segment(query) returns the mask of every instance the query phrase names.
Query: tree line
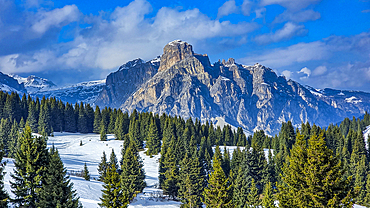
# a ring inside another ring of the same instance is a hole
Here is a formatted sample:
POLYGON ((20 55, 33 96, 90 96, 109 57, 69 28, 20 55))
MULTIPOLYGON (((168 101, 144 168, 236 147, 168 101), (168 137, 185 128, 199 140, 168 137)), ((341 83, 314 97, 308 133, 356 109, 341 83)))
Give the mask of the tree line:
POLYGON ((122 152, 123 159, 119 166, 112 155, 108 163, 103 154, 99 178, 105 183, 102 198, 102 207, 118 207, 125 206, 145 187, 142 165, 138 152, 145 149, 148 156, 161 154, 159 169, 159 185, 168 196, 183 203, 182 207, 200 207, 203 203, 210 207, 236 207, 255 206, 274 207, 273 201, 278 199, 280 207, 350 207, 352 203, 368 205, 370 197, 369 154, 362 132, 366 126, 370 125, 370 116, 366 113, 362 119, 346 119, 339 124, 323 128, 307 123, 302 123, 300 129, 293 127, 290 121, 283 123, 280 132, 273 137, 266 135, 262 129, 247 137, 241 128, 234 130, 229 126, 221 128, 208 122, 203 124, 197 119, 193 120, 164 114, 158 116, 148 112, 139 113, 135 110, 130 114, 116 109, 106 108, 102 110, 97 106, 93 109, 89 104, 77 103, 73 105, 53 98, 33 99, 25 95, 21 98, 15 93, 9 94, 0 92, 0 134, 4 148, 3 155, 16 158, 21 144, 18 134, 27 125, 32 132, 38 132, 46 137, 56 131, 91 133, 100 133, 102 141, 106 139, 106 134, 115 134, 116 139, 124 140, 122 152), (238 146, 231 155, 227 148, 219 148, 219 146, 238 146), (298 192, 301 188, 305 192, 298 192), (118 200, 114 204, 111 200, 118 200))

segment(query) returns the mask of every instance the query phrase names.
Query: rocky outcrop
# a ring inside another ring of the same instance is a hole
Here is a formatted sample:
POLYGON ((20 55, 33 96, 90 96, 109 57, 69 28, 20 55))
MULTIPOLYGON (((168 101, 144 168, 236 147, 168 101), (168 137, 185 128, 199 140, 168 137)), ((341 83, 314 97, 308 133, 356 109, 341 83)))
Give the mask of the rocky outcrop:
POLYGON ((110 74, 108 76, 106 79, 106 84, 98 97, 95 102, 95 104, 102 106, 120 107, 127 99, 133 93, 144 83, 154 76, 157 72, 159 66, 158 62, 145 62, 140 59, 136 59, 125 64, 120 67, 118 71, 110 74))
POLYGON ((160 58, 160 65, 158 66, 158 58, 154 61, 144 62, 138 59, 123 66, 116 72, 108 76, 105 88, 99 97, 100 101, 96 104, 118 107, 130 112, 134 109, 141 111, 148 111, 160 114, 165 113, 180 116, 184 118, 197 118, 204 122, 209 119, 215 122, 225 122, 234 126, 240 126, 251 132, 261 128, 271 135, 279 131, 282 122, 291 121, 297 128, 303 122, 310 122, 323 126, 337 122, 348 116, 358 116, 370 110, 370 93, 329 90, 317 90, 309 87, 305 87, 296 82, 277 75, 272 69, 258 64, 251 66, 245 66, 238 64, 232 59, 219 61, 211 65, 208 56, 194 53, 191 45, 182 41, 173 41, 165 46, 163 54, 160 58))

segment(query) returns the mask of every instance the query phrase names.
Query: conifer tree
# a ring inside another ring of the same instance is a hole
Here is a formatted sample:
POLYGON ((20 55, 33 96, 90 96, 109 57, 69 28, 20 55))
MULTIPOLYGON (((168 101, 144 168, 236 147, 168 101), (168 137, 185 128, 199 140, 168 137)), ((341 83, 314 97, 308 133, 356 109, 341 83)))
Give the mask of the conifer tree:
POLYGON ((65 109, 64 116, 65 114, 65 131, 68 132, 77 132, 77 125, 76 118, 75 118, 73 106, 71 104, 67 103, 65 109))
POLYGON ((118 161, 116 155, 114 151, 114 149, 112 149, 112 151, 110 155, 109 165, 114 165, 116 170, 118 170, 118 161))
POLYGON ((366 196, 366 178, 368 170, 366 162, 366 156, 364 155, 362 155, 361 160, 357 162, 356 173, 355 177, 355 181, 354 185, 356 188, 357 186, 359 190, 357 198, 355 199, 358 204, 363 204, 365 200, 366 196))
POLYGON ((160 150, 160 138, 157 126, 154 121, 154 119, 153 118, 149 126, 149 130, 147 138, 147 142, 146 144, 148 149, 147 151, 147 155, 151 155, 150 156, 158 154, 160 150))
POLYGON ((99 205, 100 207, 111 208, 122 208, 127 207, 130 201, 128 197, 130 196, 127 193, 126 187, 122 186, 121 183, 120 177, 114 164, 110 164, 112 165, 109 165, 106 171, 106 176, 104 179, 104 183, 102 192, 102 198, 100 198, 101 202, 99 205))
POLYGON ((130 201, 139 193, 143 190, 146 185, 145 180, 144 182, 145 177, 145 173, 143 169, 143 165, 140 157, 137 151, 137 147, 136 147, 134 142, 131 141, 128 147, 125 151, 125 155, 123 156, 122 161, 121 169, 122 171, 121 176, 122 186, 127 189, 127 191, 128 197, 130 201))
POLYGON ((368 172, 367 175, 366 184, 366 186, 365 191, 366 189, 365 196, 364 205, 368 207, 370 207, 370 172, 368 172))
POLYGON ((248 207, 256 208, 260 206, 261 202, 261 200, 259 198, 258 189, 255 182, 253 178, 252 177, 251 186, 250 185, 248 193, 247 197, 247 201, 248 207))
POLYGON ((90 174, 88 168, 86 164, 86 163, 85 161, 83 172, 83 178, 88 181, 90 181, 90 174))
POLYGON ((9 197, 9 196, 4 187, 4 178, 5 174, 4 172, 6 164, 6 163, 2 161, 3 157, 5 153, 4 149, 2 144, 0 144, 0 207, 8 207, 9 197))
POLYGON ((288 157, 287 162, 284 166, 283 171, 284 174, 282 179, 284 184, 279 186, 278 201, 279 199, 279 207, 351 207, 353 202, 351 200, 353 197, 350 184, 350 179, 343 179, 344 170, 340 160, 334 156, 332 151, 326 146, 322 133, 318 136, 312 135, 308 141, 308 148, 303 135, 297 134, 296 142, 291 151, 291 155, 288 157))
POLYGON ((8 157, 14 158, 15 156, 16 151, 18 146, 18 138, 20 134, 19 132, 19 128, 18 123, 14 120, 10 133, 10 139, 8 147, 9 148, 8 157))
POLYGON ((220 158, 216 156, 215 155, 213 162, 213 171, 209 176, 209 184, 204 190, 203 194, 204 198, 203 203, 208 207, 231 207, 232 197, 231 192, 231 188, 223 170, 222 171, 221 165, 220 158))
POLYGON ((166 159, 162 162, 164 163, 164 168, 165 172, 163 173, 164 177, 163 185, 162 183, 161 186, 163 188, 164 194, 166 194, 173 198, 177 197, 179 186, 178 188, 178 183, 179 169, 178 171, 176 156, 174 152, 175 146, 175 140, 172 140, 169 147, 168 148, 164 158, 166 159))
POLYGON ((51 119, 50 112, 50 108, 49 104, 45 101, 41 106, 40 108, 40 112, 38 124, 38 132, 41 132, 43 129, 49 136, 52 132, 51 119))
POLYGON ((265 208, 275 208, 276 206, 274 204, 274 200, 275 202, 274 198, 272 184, 271 182, 268 182, 265 186, 263 194, 262 205, 265 208))
POLYGON ((93 130, 94 133, 100 133, 101 129, 101 123, 102 117, 101 119, 101 114, 99 106, 96 106, 94 114, 93 130))
POLYGON ((88 122, 83 103, 81 102, 80 106, 78 113, 78 118, 77 122, 78 132, 82 133, 86 133, 90 132, 88 130, 88 122))
POLYGON ((186 154, 183 160, 181 165, 181 169, 179 173, 179 196, 183 204, 180 206, 183 207, 190 208, 201 207, 202 203, 201 201, 201 197, 203 190, 203 183, 204 179, 202 176, 201 169, 202 167, 196 154, 190 157, 190 155, 186 154))
POLYGON ((14 165, 15 166, 14 173, 10 175, 14 180, 10 182, 13 194, 17 197, 12 201, 19 206, 32 207, 36 207, 36 204, 39 199, 38 192, 41 188, 42 181, 44 174, 46 170, 46 166, 48 161, 46 145, 46 139, 42 137, 36 137, 32 136, 30 127, 26 126, 24 131, 19 139, 19 147, 16 153, 14 165))
POLYGON ((103 124, 101 125, 100 136, 100 140, 103 141, 107 141, 106 129, 105 128, 103 124))
POLYGON ((73 183, 71 183, 69 178, 67 175, 67 171, 64 167, 63 163, 60 158, 58 151, 53 147, 49 150, 49 160, 48 165, 46 169, 45 174, 42 180, 42 187, 38 195, 39 199, 37 203, 37 207, 42 208, 59 207, 72 208, 76 208, 80 207, 78 198, 75 190, 73 190, 73 183))
POLYGON ((117 120, 116 118, 115 125, 115 131, 114 129, 115 138, 118 140, 123 140, 124 138, 125 133, 124 130, 124 124, 125 126, 124 120, 124 116, 122 112, 120 111, 118 111, 117 120))
POLYGON ((100 181, 104 181, 105 175, 106 177, 106 172, 109 164, 108 164, 106 156, 105 151, 103 151, 103 156, 101 157, 101 161, 98 166, 98 170, 99 176, 98 180, 100 181))

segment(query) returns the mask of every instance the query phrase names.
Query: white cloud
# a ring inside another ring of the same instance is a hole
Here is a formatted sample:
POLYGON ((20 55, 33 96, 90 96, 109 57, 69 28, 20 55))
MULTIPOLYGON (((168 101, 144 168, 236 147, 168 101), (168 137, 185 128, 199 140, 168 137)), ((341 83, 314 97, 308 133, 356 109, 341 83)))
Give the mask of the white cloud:
POLYGON ((301 73, 305 75, 305 76, 300 77, 301 80, 309 78, 311 74, 311 70, 306 67, 303 68, 299 71, 296 73, 300 74, 301 74, 301 73))
POLYGON ((241 62, 247 64, 252 64, 257 62, 272 68, 277 68, 291 65, 295 63, 301 63, 313 60, 321 60, 330 56, 330 51, 326 44, 320 41, 305 43, 300 43, 284 48, 279 48, 266 53, 266 54, 254 56, 249 56, 245 58, 241 59, 241 62))
MULTIPOLYGON (((0 57, 0 70, 3 71, 32 72, 30 71, 55 70, 56 64, 58 70, 67 69, 76 69, 83 70, 100 69, 111 70, 116 68, 127 61, 137 58, 148 60, 161 54, 165 44, 175 39, 181 39, 187 41, 194 46, 203 44, 206 39, 220 37, 231 38, 245 36, 259 27, 258 23, 252 23, 242 22, 235 24, 228 21, 213 20, 196 9, 185 10, 163 7, 156 14, 152 15, 152 8, 149 2, 144 0, 136 0, 124 7, 118 7, 110 14, 108 13, 101 16, 84 16, 85 22, 92 26, 79 30, 74 40, 66 43, 60 43, 50 46, 50 51, 41 50, 29 53, 28 57, 32 58, 32 62, 17 58, 15 63, 9 63, 9 57, 0 57), (150 14, 151 18, 145 17, 150 14), (45 54, 42 59, 41 54, 45 54)), ((48 12, 44 12, 33 27, 37 32, 44 33, 53 27, 64 25, 76 19, 75 15, 78 11, 77 7, 73 5, 48 12), (66 14, 72 14, 72 16, 66 16, 66 14)))
POLYGON ((217 17, 220 18, 224 16, 229 16, 227 15, 232 14, 238 12, 238 7, 236 5, 235 0, 228 0, 230 1, 226 1, 218 10, 218 12, 217 17))
POLYGON ((288 70, 284 70, 281 74, 287 78, 285 79, 290 79, 292 76, 293 72, 292 72, 288 70))
POLYGON ((303 9, 307 7, 312 4, 315 4, 321 1, 322 0, 262 0, 261 3, 262 6, 272 5, 277 4, 289 9, 292 10, 299 11, 297 10, 303 9))
POLYGON ((61 27, 70 23, 78 20, 79 18, 79 11, 76 5, 67 5, 62 8, 55 9, 51 11, 46 12, 44 11, 38 12, 36 22, 31 26, 32 30, 40 34, 44 34, 49 28, 54 27, 61 27))
POLYGON ((256 41, 261 44, 265 44, 273 42, 278 42, 283 40, 287 40, 293 37, 294 36, 302 35, 306 33, 307 31, 304 27, 303 25, 297 25, 293 23, 289 22, 288 22, 282 28, 278 30, 274 33, 266 34, 261 35, 256 37, 255 40, 256 41))
POLYGON ((321 14, 318 12, 311 10, 307 10, 295 12, 292 12, 288 10, 286 10, 281 14, 276 17, 275 18, 273 22, 274 23, 281 23, 287 21, 298 23, 310 21, 314 21, 321 18, 321 14))
POLYGON ((327 67, 325 66, 319 66, 317 67, 316 67, 312 74, 315 76, 321 75, 325 73, 327 71, 327 67))

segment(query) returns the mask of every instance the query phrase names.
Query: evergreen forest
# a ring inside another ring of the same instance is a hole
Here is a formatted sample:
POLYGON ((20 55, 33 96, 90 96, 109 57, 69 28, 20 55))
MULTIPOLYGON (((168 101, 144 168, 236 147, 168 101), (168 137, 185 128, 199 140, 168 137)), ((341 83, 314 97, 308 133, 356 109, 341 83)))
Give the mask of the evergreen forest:
MULTIPOLYGON (((370 143, 370 138, 364 139, 363 131, 370 125, 370 115, 366 112, 362 118, 348 118, 337 124, 321 127, 308 123, 302 123, 300 128, 295 128, 290 121, 283 123, 279 133, 273 136, 266 135, 262 129, 247 137, 240 127, 234 130, 230 126, 218 127, 209 122, 202 123, 197 119, 184 119, 180 117, 163 114, 159 115, 148 112, 123 112, 119 109, 93 107, 88 104, 81 103, 69 104, 53 98, 34 99, 29 96, 0 92, 0 160, 4 157, 14 158, 15 169, 12 175, 11 187, 15 198, 10 198, 4 189, 4 172, 5 162, 0 163, 0 207, 8 207, 12 202, 16 207, 45 208, 52 207, 65 208, 82 207, 56 148, 47 148, 46 141, 55 132, 99 133, 102 141, 107 140, 107 134, 114 134, 116 139, 123 141, 122 160, 118 161, 115 152, 109 153, 109 159, 104 151, 98 169, 100 175, 98 180, 104 182, 100 206, 108 208, 127 207, 137 194, 142 192, 145 186, 143 164, 138 152, 143 150, 149 156, 160 154, 159 167, 159 186, 170 199, 180 201, 182 207, 243 207, 276 207, 277 200, 280 207, 298 208, 309 207, 351 207, 355 204, 370 207, 370 155, 367 148, 370 143), (237 146, 233 153, 229 152, 226 146, 237 146), (31 134, 40 133, 40 137, 31 134)), ((91 180, 86 164, 82 176, 87 180, 91 180)))

